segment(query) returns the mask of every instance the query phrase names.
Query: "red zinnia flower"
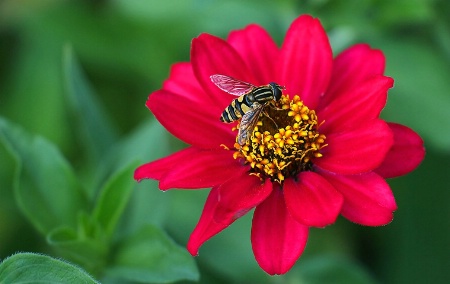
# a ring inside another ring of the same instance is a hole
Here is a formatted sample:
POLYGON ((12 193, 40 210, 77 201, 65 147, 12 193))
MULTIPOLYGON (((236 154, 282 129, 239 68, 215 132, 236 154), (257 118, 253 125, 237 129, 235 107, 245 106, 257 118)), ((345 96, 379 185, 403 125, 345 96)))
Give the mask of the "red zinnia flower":
POLYGON ((191 146, 162 159, 140 166, 135 173, 135 179, 140 180, 147 178, 159 180, 159 189, 182 188, 190 189, 212 187, 200 219, 186 246, 192 255, 197 255, 199 248, 203 243, 255 207, 251 233, 252 246, 257 262, 268 274, 284 274, 290 269, 301 254, 306 244, 309 227, 322 227, 334 223, 339 213, 354 223, 371 226, 385 225, 391 221, 397 206, 390 188, 384 179, 405 174, 415 169, 424 157, 423 141, 415 132, 405 126, 380 120, 379 115, 386 102, 388 89, 393 86, 393 80, 383 75, 385 62, 382 52, 363 44, 353 46, 334 58, 327 36, 319 21, 309 16, 301 16, 293 22, 288 31, 282 47, 278 48, 266 31, 256 24, 241 30, 231 32, 227 41, 205 33, 192 41, 191 62, 174 64, 170 76, 161 89, 151 94, 146 105, 166 129, 191 146), (223 74, 259 86, 274 82, 285 87, 282 98, 260 115, 258 123, 245 145, 236 144, 236 126, 223 123, 219 120, 221 113, 235 98, 219 89, 209 80, 212 74, 223 74))

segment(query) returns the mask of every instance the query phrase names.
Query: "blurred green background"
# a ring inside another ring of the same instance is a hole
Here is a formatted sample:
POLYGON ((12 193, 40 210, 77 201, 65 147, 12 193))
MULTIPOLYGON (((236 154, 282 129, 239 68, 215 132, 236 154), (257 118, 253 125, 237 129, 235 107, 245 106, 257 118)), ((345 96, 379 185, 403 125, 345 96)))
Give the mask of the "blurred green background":
MULTIPOLYGON (((102 150, 90 148, 86 128, 94 128, 100 133, 106 132, 103 147, 107 148, 109 141, 120 143, 131 140, 133 155, 143 163, 166 155, 184 146, 155 122, 154 118, 144 105, 149 93, 160 88, 173 63, 189 60, 190 41, 201 33, 206 32, 225 38, 231 30, 241 28, 250 23, 257 23, 266 28, 280 45, 289 25, 298 15, 308 13, 319 18, 329 34, 333 49, 336 54, 354 43, 365 42, 384 51, 387 59, 386 74, 395 79, 395 87, 390 91, 388 104, 383 113, 384 119, 405 124, 417 131, 424 139, 427 152, 424 162, 417 170, 404 177, 390 180, 399 208, 392 223, 384 227, 374 228, 355 225, 340 217, 335 224, 325 229, 312 229, 306 250, 292 270, 284 276, 270 277, 259 268, 251 252, 250 237, 251 213, 205 244, 196 260, 203 283, 450 283, 450 1, 420 0, 280 1, 258 0, 249 1, 189 0, 99 0, 95 1, 29 0, 1 0, 0 5, 0 115, 31 133, 42 136, 57 146, 86 184, 95 184, 98 164, 107 169, 110 163, 120 163, 121 158, 103 159, 102 150), (80 66, 96 107, 105 123, 82 120, 92 105, 73 102, 64 64, 73 53, 80 66), (108 124, 108 130, 98 129, 108 124)), ((179 244, 184 246, 200 215, 207 190, 159 192, 154 181, 144 181, 134 189, 119 228, 128 228, 148 223, 157 225, 179 244)), ((49 248, 44 237, 37 232, 20 210, 15 200, 13 187, 14 159, 0 143, 0 260, 18 251, 41 252, 57 257, 49 248)), ((119 229, 116 238, 127 231, 119 229)), ((95 197, 95 191, 87 194, 95 197)))

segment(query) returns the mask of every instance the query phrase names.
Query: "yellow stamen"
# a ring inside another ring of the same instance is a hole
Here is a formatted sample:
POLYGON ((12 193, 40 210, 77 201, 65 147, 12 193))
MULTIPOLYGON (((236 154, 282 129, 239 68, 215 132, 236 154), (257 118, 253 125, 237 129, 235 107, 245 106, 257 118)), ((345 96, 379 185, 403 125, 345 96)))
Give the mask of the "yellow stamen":
POLYGON ((306 171, 311 170, 314 159, 320 158, 324 155, 319 151, 325 147, 326 136, 318 132, 318 128, 323 122, 319 122, 314 110, 310 110, 301 100, 299 96, 295 96, 291 99, 288 95, 283 95, 279 101, 275 104, 266 106, 264 109, 265 115, 260 115, 259 120, 248 141, 243 145, 235 144, 236 151, 233 155, 234 159, 243 158, 246 164, 251 166, 250 173, 262 179, 270 178, 271 180, 282 184, 286 178, 297 174, 302 171, 306 171))

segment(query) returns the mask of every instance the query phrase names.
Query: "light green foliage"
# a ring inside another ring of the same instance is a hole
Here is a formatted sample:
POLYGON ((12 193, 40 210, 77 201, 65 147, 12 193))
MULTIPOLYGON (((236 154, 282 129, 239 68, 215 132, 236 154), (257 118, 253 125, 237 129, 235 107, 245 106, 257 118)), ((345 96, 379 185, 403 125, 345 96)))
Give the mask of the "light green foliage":
MULTIPOLYGON (((33 226, 46 238, 48 245, 62 257, 81 266, 94 275, 112 281, 130 281, 167 283, 185 279, 196 280, 199 276, 194 260, 185 249, 175 243, 159 229, 149 224, 156 218, 145 218, 151 211, 148 206, 152 201, 147 202, 145 208, 138 205, 128 210, 138 219, 143 221, 124 223, 122 231, 118 229, 119 222, 123 217, 137 184, 133 177, 134 170, 141 163, 136 160, 156 158, 155 154, 144 149, 140 151, 148 138, 160 132, 161 128, 153 121, 122 140, 117 140, 106 119, 100 115, 102 111, 87 83, 67 45, 63 61, 68 89, 69 103, 81 118, 75 126, 86 137, 85 148, 87 153, 95 157, 84 162, 87 167, 91 166, 94 173, 83 178, 77 175, 67 161, 55 146, 44 138, 32 135, 4 118, 0 118, 0 139, 16 161, 14 180, 15 198, 19 208, 33 226), (106 131, 96 131, 100 127, 106 131)), ((42 282, 63 280, 67 283, 82 283, 83 279, 75 271, 76 267, 62 262, 55 267, 42 260, 51 258, 32 254, 21 257, 17 254, 5 261, 5 281, 25 281, 31 279, 42 282), (40 264, 25 273, 18 268, 18 264, 33 265, 32 261, 40 264)), ((162 148, 160 154, 168 152, 162 148)), ((162 134, 159 141, 165 141, 162 134)))
POLYGON ((449 283, 448 265, 450 261, 448 238, 450 234, 450 180, 448 176, 450 165, 450 83, 450 0, 351 0, 213 1, 197 0, 175 1, 141 0, 70 1, 27 1, 5 0, 0 3, 0 211, 0 283, 27 282, 97 283, 86 271, 103 283, 165 283, 178 281, 213 283, 449 283), (332 226, 323 229, 312 229, 305 253, 290 272, 284 276, 268 277, 258 266, 252 254, 250 240, 251 212, 205 244, 198 258, 191 258, 184 246, 201 213, 207 190, 159 192, 156 181, 134 182, 133 172, 137 165, 163 157, 185 147, 165 130, 144 106, 148 95, 161 87, 173 62, 189 61, 191 40, 203 31, 225 38, 231 30, 241 28, 250 23, 257 23, 266 28, 279 45, 291 20, 304 13, 319 17, 330 36, 335 55, 354 43, 365 42, 383 51, 387 59, 386 74, 396 80, 382 115, 386 120, 400 122, 414 129, 424 138, 427 154, 420 168, 409 175, 390 181, 399 208, 391 225, 380 228, 359 227, 341 218, 332 226), (41 252, 52 256, 26 253, 14 254, 21 251, 41 252))
POLYGON ((36 228, 42 233, 47 233, 53 228, 64 224, 69 225, 75 225, 77 213, 88 207, 85 198, 81 189, 81 185, 70 166, 55 147, 50 143, 41 137, 33 137, 21 129, 3 119, 0 119, 0 137, 4 143, 16 159, 16 172, 14 176, 15 197, 22 211, 36 228))
POLYGON ((199 279, 195 264, 191 256, 187 253, 185 249, 181 248, 172 241, 161 231, 155 227, 150 225, 145 225, 137 232, 119 244, 119 251, 114 257, 114 265, 106 273, 117 277, 138 282, 164 283, 168 283, 184 279, 195 281, 199 279))
POLYGON ((4 260, 0 264, 0 283, 52 283, 89 284, 100 283, 93 279, 90 275, 80 268, 66 262, 43 255, 28 253, 18 253, 4 260))
POLYGON ((72 112, 74 119, 78 124, 76 128, 78 134, 77 138, 86 150, 86 155, 91 162, 98 165, 100 159, 104 153, 115 140, 117 135, 114 127, 111 123, 104 111, 97 98, 93 95, 93 91, 87 82, 73 54, 72 47, 68 44, 63 47, 63 70, 65 77, 65 84, 67 97, 69 101, 70 111, 72 112))

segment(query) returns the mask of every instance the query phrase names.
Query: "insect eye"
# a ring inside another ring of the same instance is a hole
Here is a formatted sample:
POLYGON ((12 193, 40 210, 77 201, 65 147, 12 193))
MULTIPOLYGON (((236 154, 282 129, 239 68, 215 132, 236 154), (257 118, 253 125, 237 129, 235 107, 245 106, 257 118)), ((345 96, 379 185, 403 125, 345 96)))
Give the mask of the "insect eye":
POLYGON ((280 87, 280 86, 275 83, 274 84, 273 82, 269 84, 271 87, 274 97, 275 101, 278 101, 281 97, 282 93, 280 87))

